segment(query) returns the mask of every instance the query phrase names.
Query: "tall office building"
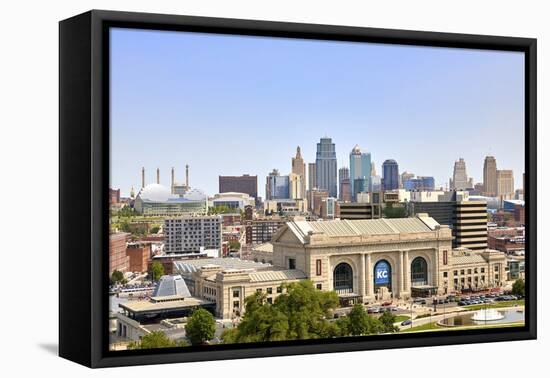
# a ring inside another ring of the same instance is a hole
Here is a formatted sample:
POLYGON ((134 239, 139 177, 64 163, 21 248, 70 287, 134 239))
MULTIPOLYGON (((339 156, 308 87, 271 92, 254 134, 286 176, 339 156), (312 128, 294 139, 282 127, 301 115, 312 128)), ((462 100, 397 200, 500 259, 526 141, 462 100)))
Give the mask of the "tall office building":
POLYGON ((368 187, 368 191, 372 193, 373 192, 378 192, 382 191, 382 181, 380 176, 376 175, 370 177, 369 185, 368 187))
POLYGON ((365 186, 368 188, 369 183, 372 172, 371 157, 370 153, 362 153, 358 145, 355 146, 350 153, 350 184, 352 193, 356 193, 361 192, 355 189, 355 179, 365 179, 365 186))
POLYGON ((290 199, 290 183, 289 176, 281 176, 278 170, 274 169, 266 178, 266 200, 286 199, 290 199))
POLYGON ((312 190, 317 187, 316 172, 316 163, 308 163, 308 190, 312 190))
POLYGON ((376 172, 375 162, 373 161, 371 161, 371 172, 370 176, 377 176, 377 170, 376 172))
POLYGON ((473 188, 473 182, 471 178, 468 178, 466 167, 466 164, 463 158, 459 158, 459 160, 454 162, 453 176, 450 180, 450 190, 464 190, 469 188, 473 188))
POLYGON ((502 199, 512 199, 514 195, 514 187, 513 170, 497 170, 497 196, 502 199))
POLYGON ((301 155, 301 150, 298 145, 296 152, 296 156, 292 160, 292 166, 291 173, 301 177, 295 180, 300 182, 301 187, 295 191, 300 193, 300 197, 295 197, 301 199, 305 198, 306 192, 306 165, 301 155))
POLYGON ((495 157, 491 156, 486 156, 484 161, 483 174, 483 185, 484 195, 490 197, 495 197, 497 194, 497 165, 495 157))
POLYGON ((403 181, 403 188, 410 191, 416 190, 419 191, 433 191, 435 188, 435 181, 433 177, 429 176, 419 176, 416 178, 411 178, 403 181))
POLYGON ((240 176, 219 176, 219 193, 233 192, 244 193, 256 199, 258 198, 257 187, 257 176, 253 176, 246 174, 240 176))
POLYGON ((305 186, 303 182, 303 176, 295 173, 291 173, 288 177, 289 177, 289 194, 291 199, 303 199, 305 198, 305 194, 303 190, 304 190, 305 186))
POLYGON ((400 188, 404 188, 405 182, 415 177, 415 174, 406 171, 402 173, 400 177, 401 179, 400 184, 400 188))
POLYGON ((486 201, 456 201, 454 207, 454 222, 452 227, 454 239, 452 247, 457 248, 463 247, 474 250, 485 250, 487 247, 487 205, 486 201))
POLYGON ((349 196, 350 198, 349 192, 350 194, 350 173, 349 168, 345 167, 343 167, 338 170, 339 188, 339 199, 343 201, 345 201, 344 197, 348 198, 349 196))
POLYGON ((324 136, 317 145, 316 160, 316 180, 318 189, 328 190, 330 197, 337 197, 337 163, 335 145, 332 141, 332 139, 324 136))
POLYGON ((383 182, 382 185, 384 190, 394 190, 399 188, 399 170, 398 163, 392 159, 388 159, 383 162, 382 167, 382 178, 383 182))

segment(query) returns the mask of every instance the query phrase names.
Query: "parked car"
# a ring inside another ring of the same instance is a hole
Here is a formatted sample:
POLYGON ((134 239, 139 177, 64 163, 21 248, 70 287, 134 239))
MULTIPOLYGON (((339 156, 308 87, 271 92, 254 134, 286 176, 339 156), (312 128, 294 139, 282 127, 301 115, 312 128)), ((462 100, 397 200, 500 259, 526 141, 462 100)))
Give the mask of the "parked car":
POLYGON ((467 302, 465 301, 459 301, 458 304, 460 306, 466 306, 467 304, 467 302))
POLYGON ((403 326, 409 325, 412 324, 412 320, 411 319, 407 319, 405 320, 400 324, 403 326))

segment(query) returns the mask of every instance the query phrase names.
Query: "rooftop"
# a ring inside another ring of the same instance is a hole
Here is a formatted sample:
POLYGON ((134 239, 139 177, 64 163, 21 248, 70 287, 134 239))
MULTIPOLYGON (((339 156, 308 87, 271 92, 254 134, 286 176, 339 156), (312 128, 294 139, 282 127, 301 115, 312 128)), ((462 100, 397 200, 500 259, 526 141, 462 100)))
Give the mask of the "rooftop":
POLYGON ((129 301, 124 303, 120 303, 118 306, 128 311, 133 313, 146 312, 153 312, 178 309, 179 308, 183 308, 194 307, 205 304, 210 304, 210 302, 208 301, 193 297, 183 298, 174 298, 171 300, 165 301, 151 301, 147 300, 143 301, 140 300, 136 301, 129 301))
POLYGON ((315 222, 307 221, 299 221, 287 222, 288 227, 301 239, 310 233, 322 233, 331 237, 348 236, 390 235, 405 233, 424 233, 434 231, 439 224, 433 218, 425 216, 411 218, 379 219, 357 220, 342 220, 320 221, 315 222))
POLYGON ((255 270, 262 270, 270 268, 270 264, 256 262, 249 260, 242 260, 238 258, 211 258, 207 259, 187 260, 174 262, 174 266, 178 272, 183 274, 190 273, 200 270, 203 267, 219 267, 225 270, 233 269, 238 270, 248 269, 255 270))

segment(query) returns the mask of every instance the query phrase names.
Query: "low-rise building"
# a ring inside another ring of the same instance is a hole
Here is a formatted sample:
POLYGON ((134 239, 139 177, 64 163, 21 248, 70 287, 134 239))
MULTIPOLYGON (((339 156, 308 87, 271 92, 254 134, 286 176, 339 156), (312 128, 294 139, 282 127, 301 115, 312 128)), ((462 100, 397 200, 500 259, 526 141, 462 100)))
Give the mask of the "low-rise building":
POLYGON ((183 253, 198 252, 201 248, 210 249, 221 249, 222 235, 222 217, 218 215, 212 215, 210 216, 196 216, 174 217, 165 219, 164 229, 165 241, 165 253, 183 253))
POLYGON ((126 254, 129 259, 129 266, 128 270, 131 272, 146 272, 148 267, 148 262, 152 255, 151 248, 151 243, 145 242, 133 242, 127 244, 126 250, 126 254))
POLYGON ((128 238, 130 234, 128 233, 118 232, 120 233, 113 233, 109 235, 109 274, 111 274, 116 270, 122 272, 127 272, 129 269, 129 258, 126 253, 126 243, 128 238))

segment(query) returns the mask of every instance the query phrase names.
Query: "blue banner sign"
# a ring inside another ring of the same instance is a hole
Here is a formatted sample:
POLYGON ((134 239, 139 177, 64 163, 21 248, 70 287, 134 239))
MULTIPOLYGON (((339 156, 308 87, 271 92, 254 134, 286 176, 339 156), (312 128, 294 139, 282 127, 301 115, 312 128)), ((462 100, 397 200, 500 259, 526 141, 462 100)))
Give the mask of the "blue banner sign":
POLYGON ((388 284, 390 281, 390 276, 391 272, 389 264, 385 261, 381 261, 376 264, 374 271, 375 279, 375 284, 378 285, 388 284))

